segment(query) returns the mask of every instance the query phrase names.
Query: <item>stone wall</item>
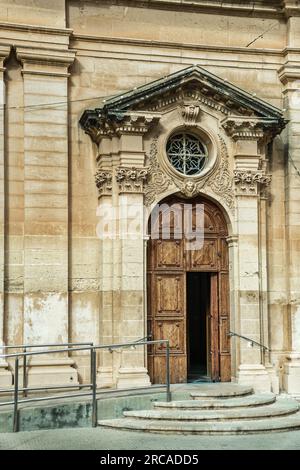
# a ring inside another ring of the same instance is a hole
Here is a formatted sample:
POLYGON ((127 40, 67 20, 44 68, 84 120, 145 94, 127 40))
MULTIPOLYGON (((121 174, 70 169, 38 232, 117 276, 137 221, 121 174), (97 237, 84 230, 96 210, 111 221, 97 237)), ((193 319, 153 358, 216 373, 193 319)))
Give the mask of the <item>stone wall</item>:
MULTIPOLYGON (((270 171, 273 177, 270 197, 266 205, 268 223, 266 228, 268 284, 263 291, 265 298, 264 316, 269 327, 264 326, 266 340, 273 351, 268 357, 270 364, 274 363, 282 385, 289 389, 290 385, 282 376, 288 351, 294 353, 292 362, 298 360, 299 344, 298 320, 299 272, 299 212, 297 208, 300 180, 292 164, 287 162, 287 145, 298 169, 298 136, 299 106, 292 101, 292 93, 297 92, 299 73, 299 39, 297 23, 300 12, 296 2, 256 2, 252 12, 232 2, 222 2, 223 6, 213 8, 205 1, 193 6, 188 2, 182 7, 175 2, 153 1, 146 7, 138 1, 112 1, 58 0, 52 1, 0 0, 0 58, 4 65, 0 77, 5 83, 6 110, 0 117, 0 151, 2 158, 1 208, 2 238, 0 249, 3 276, 0 283, 3 301, 0 313, 0 340, 6 343, 80 341, 110 342, 112 335, 106 327, 112 320, 113 304, 108 279, 103 277, 101 260, 109 253, 109 246, 103 246, 96 236, 98 195, 94 179, 98 148, 79 127, 79 119, 85 109, 97 107, 108 97, 140 86, 194 64, 198 64, 220 77, 282 109, 286 108, 291 123, 287 131, 275 139, 269 154, 270 171)), ((77 381, 72 360, 52 358, 47 364, 37 364, 31 369, 32 381, 39 381, 47 374, 50 381, 77 381), (62 378, 56 378, 59 369, 62 378)), ((79 379, 87 380, 89 368, 88 357, 77 354, 74 358, 78 368, 79 379)), ((3 365, 3 383, 11 382, 11 373, 3 365)))

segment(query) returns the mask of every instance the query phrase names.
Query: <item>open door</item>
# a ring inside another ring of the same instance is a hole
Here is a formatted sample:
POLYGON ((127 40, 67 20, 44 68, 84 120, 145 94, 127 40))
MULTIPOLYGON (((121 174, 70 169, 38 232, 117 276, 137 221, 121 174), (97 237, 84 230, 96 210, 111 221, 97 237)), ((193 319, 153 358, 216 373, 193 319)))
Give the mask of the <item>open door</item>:
MULTIPOLYGON (((202 292, 202 298, 206 299, 205 311, 201 310, 202 320, 200 328, 206 330, 205 340, 201 332, 193 338, 203 343, 206 339, 206 362, 202 351, 198 352, 202 354, 201 363, 206 367, 207 379, 214 381, 230 381, 231 377, 230 365, 229 310, 228 251, 226 240, 228 235, 226 222, 220 209, 210 201, 199 197, 189 201, 193 206, 193 211, 198 203, 204 204, 204 245, 198 250, 187 250, 185 238, 177 239, 173 235, 172 217, 170 238, 166 239, 161 236, 162 230, 162 217, 157 217, 155 228, 157 236, 150 237, 148 244, 147 268, 148 334, 152 334, 152 339, 170 339, 170 367, 171 383, 180 383, 189 381, 189 371, 191 367, 190 347, 194 347, 197 355, 197 344, 189 345, 189 312, 188 302, 189 276, 195 276, 192 287, 195 291, 190 297, 197 300, 197 277, 206 286, 202 292)), ((165 374, 166 368, 165 349, 163 345, 148 346, 148 368, 152 383, 165 383, 165 374)), ((186 204, 186 200, 175 197, 164 200, 166 206, 175 203, 180 206, 186 204)), ((181 225, 184 227, 184 217, 181 225)))

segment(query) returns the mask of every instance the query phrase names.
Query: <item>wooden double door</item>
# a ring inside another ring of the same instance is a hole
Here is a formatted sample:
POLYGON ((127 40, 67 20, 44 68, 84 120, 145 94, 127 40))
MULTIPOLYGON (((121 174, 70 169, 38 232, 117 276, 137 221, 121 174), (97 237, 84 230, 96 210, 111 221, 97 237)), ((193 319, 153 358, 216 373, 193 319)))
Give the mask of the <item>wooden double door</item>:
MULTIPOLYGON (((207 368, 204 374, 199 370, 199 377, 205 375, 207 380, 216 381, 231 381, 229 325, 229 290, 227 232, 227 225, 221 210, 210 201, 199 197, 191 200, 169 198, 164 201, 166 207, 182 207, 182 233, 187 219, 184 211, 188 203, 191 213, 193 230, 196 230, 196 208, 199 203, 204 211, 204 243, 199 249, 191 249, 191 241, 180 235, 178 229, 178 213, 176 218, 171 210, 169 218, 163 216, 163 212, 157 212, 156 218, 149 227, 150 238, 148 243, 147 272, 148 316, 147 315, 148 334, 152 335, 152 339, 168 339, 170 343, 170 361, 171 383, 187 382, 191 377, 197 378, 197 365, 207 368), (163 230, 166 223, 170 223, 170 238, 163 230)), ((165 383, 165 345, 155 345, 148 348, 148 368, 152 383, 165 383)))

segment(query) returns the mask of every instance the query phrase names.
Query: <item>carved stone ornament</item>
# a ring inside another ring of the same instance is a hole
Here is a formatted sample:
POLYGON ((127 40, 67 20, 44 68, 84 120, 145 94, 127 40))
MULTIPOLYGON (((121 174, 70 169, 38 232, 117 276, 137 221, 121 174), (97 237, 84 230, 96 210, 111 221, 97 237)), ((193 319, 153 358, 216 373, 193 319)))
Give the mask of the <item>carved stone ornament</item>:
POLYGON ((144 190, 145 196, 145 204, 149 206, 163 193, 169 189, 173 188, 178 190, 187 197, 192 197, 198 194, 204 189, 208 189, 221 198, 230 209, 233 209, 234 204, 233 189, 233 179, 229 169, 229 159, 226 145, 221 136, 219 136, 221 147, 221 155, 220 162, 216 170, 206 175, 201 180, 193 181, 188 178, 172 178, 162 170, 157 157, 158 153, 158 137, 155 137, 151 145, 149 159, 149 180, 144 190))
POLYGON ((143 191, 144 185, 147 181, 149 173, 148 172, 148 168, 139 168, 131 167, 133 168, 119 167, 116 172, 116 180, 119 185, 119 193, 142 193, 143 191))
POLYGON ((285 124, 282 122, 279 123, 278 120, 274 119, 249 117, 249 118, 236 116, 238 117, 229 117, 223 120, 222 125, 228 135, 234 140, 264 140, 266 143, 274 138, 274 136, 281 132, 285 124))
POLYGON ((184 104, 181 110, 182 116, 184 120, 187 125, 194 125, 197 121, 199 117, 200 111, 200 107, 196 105, 192 104, 184 104))
POLYGON ((157 122, 160 118, 160 114, 150 113, 127 112, 129 113, 114 113, 110 114, 110 118, 113 122, 112 126, 114 130, 115 134, 119 135, 126 134, 137 134, 142 135, 148 132, 151 126, 157 122))
POLYGON ((240 170, 234 170, 234 176, 235 188, 236 194, 241 195, 257 195, 259 189, 263 194, 261 195, 266 196, 266 188, 270 185, 271 181, 271 175, 265 175, 262 171, 240 170))
POLYGON ((99 196, 106 195, 110 195, 112 192, 112 172, 109 170, 102 170, 98 169, 95 175, 95 180, 97 188, 98 188, 99 196))
POLYGON ((89 124, 86 131, 91 137, 96 144, 99 144, 102 138, 107 137, 111 137, 115 135, 119 136, 123 134, 135 134, 142 135, 148 132, 150 128, 158 122, 161 116, 159 113, 139 112, 110 112, 107 114, 98 113, 94 112, 94 115, 89 118, 89 124))

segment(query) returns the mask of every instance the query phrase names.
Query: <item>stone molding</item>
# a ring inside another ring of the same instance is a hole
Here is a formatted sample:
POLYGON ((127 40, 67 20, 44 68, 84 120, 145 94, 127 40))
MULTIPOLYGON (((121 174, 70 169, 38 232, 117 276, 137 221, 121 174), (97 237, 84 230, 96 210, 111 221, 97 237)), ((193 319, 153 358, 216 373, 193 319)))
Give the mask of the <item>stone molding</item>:
POLYGON ((150 104, 147 109, 151 112, 157 111, 156 112, 177 104, 178 106, 182 105, 183 111, 185 107, 195 106, 196 105, 186 104, 183 102, 191 100, 216 111, 220 112, 226 116, 230 114, 231 108, 234 103, 229 99, 224 101, 221 95, 210 91, 207 85, 202 85, 199 83, 191 88, 187 83, 186 87, 182 85, 179 89, 174 92, 172 90, 164 96, 150 104))
POLYGON ((114 132, 116 134, 119 136, 125 134, 129 134, 142 135, 148 132, 148 131, 152 125, 158 122, 160 115, 156 115, 147 113, 139 113, 129 112, 131 113, 121 114, 114 113, 109 115, 111 120, 114 132))
POLYGON ((98 145, 103 137, 119 136, 126 134, 143 135, 149 131, 151 127, 159 121, 160 117, 160 113, 136 112, 118 113, 109 113, 108 115, 104 115, 99 111, 95 110, 92 117, 90 111, 88 126, 85 133, 89 134, 93 141, 98 145))
POLYGON ((76 51, 71 49, 53 49, 51 50, 47 49, 18 46, 16 50, 17 59, 21 61, 23 67, 22 74, 42 75, 67 77, 70 75, 67 71, 68 67, 73 63, 75 59, 76 51), (36 68, 40 65, 40 69, 36 68))
POLYGON ((234 170, 234 175, 235 191, 237 195, 258 195, 258 189, 265 191, 268 186, 270 185, 271 181, 271 175, 264 174, 262 171, 240 170, 234 170))
MULTIPOLYGON (((240 12, 249 15, 260 16, 265 14, 270 15, 283 16, 282 8, 280 0, 274 0, 272 5, 268 2, 261 1, 243 2, 237 2, 237 3, 227 0, 222 1, 198 0, 196 2, 192 0, 146 0, 132 0, 132 3, 138 6, 145 6, 146 3, 148 8, 154 8, 183 11, 207 11, 219 14, 228 14, 234 12, 240 12)), ((108 0, 101 0, 107 3, 112 3, 108 0)), ((124 1, 119 0, 120 4, 124 1)))
POLYGON ((143 193, 144 186, 148 180, 149 174, 149 168, 140 168, 130 167, 132 168, 124 167, 119 167, 116 171, 116 180, 119 186, 119 193, 143 193))
POLYGON ((95 180, 97 188, 98 188, 99 196, 107 195, 111 195, 112 193, 112 171, 110 170, 104 170, 98 169, 96 172, 95 176, 95 180))
POLYGON ((235 117, 228 117, 222 121, 222 126, 225 130, 227 134, 235 141, 240 140, 253 140, 257 141, 262 140, 269 141, 282 131, 286 123, 283 119, 282 122, 278 122, 278 120, 265 118, 258 118, 250 117, 248 118, 237 116, 235 117))
MULTIPOLYGON (((294 82, 300 80, 300 72, 299 68, 300 60, 299 61, 291 63, 288 62, 278 70, 278 74, 279 78, 283 85, 289 85, 291 82, 292 86, 294 82)), ((296 84, 294 88, 294 89, 297 90, 299 89, 296 84)))
POLYGON ((300 6, 298 1, 296 0, 283 0, 282 3, 283 11, 285 15, 287 18, 297 16, 299 17, 300 15, 300 6))
POLYGON ((47 26, 38 25, 22 24, 21 24, 2 21, 0 23, 0 29, 9 30, 16 30, 28 33, 28 32, 33 33, 39 32, 37 33, 51 34, 57 36, 57 35, 68 36, 68 37, 73 33, 73 29, 69 28, 58 28, 47 26))
POLYGON ((0 72, 4 72, 5 71, 5 67, 3 65, 4 60, 9 56, 11 48, 9 47, 11 46, 2 45, 1 43, 0 48, 0 72))

